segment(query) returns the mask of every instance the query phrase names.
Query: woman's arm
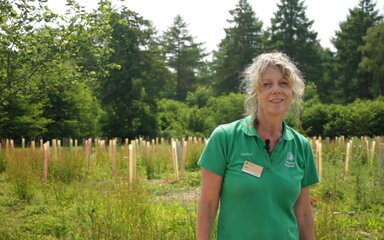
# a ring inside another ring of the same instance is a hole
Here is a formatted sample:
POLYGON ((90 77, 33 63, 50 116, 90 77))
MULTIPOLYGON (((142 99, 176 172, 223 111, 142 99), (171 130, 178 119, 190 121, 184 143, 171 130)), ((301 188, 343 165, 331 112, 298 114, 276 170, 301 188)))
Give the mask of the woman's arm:
POLYGON ((315 238, 315 229, 314 222, 311 205, 309 195, 309 187, 301 188, 301 192, 295 206, 295 213, 297 220, 298 226, 299 228, 300 240, 314 240, 315 238))
POLYGON ((222 181, 222 177, 206 169, 202 168, 202 180, 201 193, 199 201, 197 222, 196 231, 197 236, 197 240, 209 240, 211 235, 212 230, 215 220, 217 212, 222 181))

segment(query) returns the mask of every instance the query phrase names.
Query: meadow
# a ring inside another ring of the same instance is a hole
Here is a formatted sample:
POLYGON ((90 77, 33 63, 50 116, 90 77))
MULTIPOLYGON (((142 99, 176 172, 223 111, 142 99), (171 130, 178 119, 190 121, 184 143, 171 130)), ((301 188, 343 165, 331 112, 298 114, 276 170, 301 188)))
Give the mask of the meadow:
MULTIPOLYGON (((130 176, 133 172, 129 164, 130 148, 123 143, 117 143, 115 153, 110 145, 102 146, 94 142, 89 156, 85 146, 65 146, 50 149, 50 156, 46 180, 44 176, 44 155, 41 147, 14 148, 2 146, 0 154, 0 239, 165 239, 195 239, 195 225, 200 182, 200 173, 197 161, 204 146, 204 141, 188 141, 188 146, 185 151, 184 163, 180 162, 181 150, 180 144, 176 154, 179 155, 179 176, 175 176, 173 147, 168 140, 148 147, 139 139, 136 143, 135 177, 130 176)), ((311 196, 315 217, 317 239, 384 239, 384 175, 383 156, 380 160, 380 145, 384 138, 325 139, 316 141, 322 143, 321 152, 319 156, 319 145, 312 141, 317 159, 321 158, 321 183, 312 188, 311 196), (347 154, 347 142, 351 143, 351 153, 347 154), (350 155, 347 169, 346 167, 346 155, 350 155)))

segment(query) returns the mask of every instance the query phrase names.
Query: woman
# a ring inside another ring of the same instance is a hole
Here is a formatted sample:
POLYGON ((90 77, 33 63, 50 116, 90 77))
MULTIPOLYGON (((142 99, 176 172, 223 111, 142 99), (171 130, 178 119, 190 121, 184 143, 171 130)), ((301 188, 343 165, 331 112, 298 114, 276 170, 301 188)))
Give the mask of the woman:
POLYGON ((218 208, 220 204, 217 234, 217 239, 232 239, 236 240, 249 239, 275 240, 288 239, 315 239, 314 228, 314 223, 309 196, 309 186, 319 182, 311 148, 306 138, 288 126, 284 121, 285 116, 289 109, 298 109, 304 92, 304 84, 299 71, 286 54, 276 52, 259 55, 245 71, 243 81, 247 94, 246 105, 247 117, 231 123, 218 126, 213 132, 202 154, 198 164, 202 167, 202 184, 198 210, 197 229, 197 240, 210 239, 218 208))

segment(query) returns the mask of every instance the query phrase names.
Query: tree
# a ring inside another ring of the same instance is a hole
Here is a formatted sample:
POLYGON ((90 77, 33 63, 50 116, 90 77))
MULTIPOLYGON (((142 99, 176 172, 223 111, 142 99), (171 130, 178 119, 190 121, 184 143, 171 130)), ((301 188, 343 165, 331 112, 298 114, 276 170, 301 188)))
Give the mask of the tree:
POLYGON ((362 52, 358 51, 359 47, 364 44, 363 37, 367 34, 367 30, 376 24, 380 18, 372 0, 360 0, 358 6, 350 10, 346 21, 340 23, 340 30, 336 32, 336 37, 331 41, 337 50, 336 56, 338 64, 336 66, 339 76, 336 81, 336 88, 338 92, 338 101, 343 103, 352 101, 357 98, 371 98, 372 96, 369 90, 370 84, 371 86, 372 77, 370 73, 366 71, 358 71, 358 66, 362 59, 362 52))
POLYGON ((176 99, 180 100, 184 100, 188 92, 195 90, 199 71, 204 67, 204 63, 203 59, 206 55, 201 47, 203 43, 195 43, 194 39, 189 33, 186 24, 181 16, 177 15, 174 19, 173 25, 166 30, 163 34, 161 44, 167 63, 174 73, 175 75, 175 79, 176 99))
POLYGON ((78 4, 74 0, 68 3, 69 8, 67 16, 60 16, 52 12, 49 8, 44 5, 46 1, 40 0, 35 4, 31 1, 18 0, 14 1, 5 0, 0 3, 0 78, 0 103, 3 104, 14 95, 21 91, 31 91, 36 89, 30 87, 35 83, 32 82, 34 75, 43 74, 49 62, 57 61, 68 56, 76 56, 83 45, 79 44, 84 36, 82 35, 87 25, 87 20, 86 15, 78 4))
POLYGON ((144 19, 136 13, 125 8, 118 12, 113 12, 111 17, 110 24, 112 31, 112 39, 109 46, 113 51, 108 63, 117 66, 109 71, 109 75, 99 79, 99 86, 98 95, 101 100, 102 106, 106 113, 105 117, 102 119, 104 135, 112 137, 128 137, 132 138, 141 135, 148 135, 153 136, 157 134, 157 123, 156 119, 157 107, 156 103, 157 99, 161 97, 167 87, 167 80, 170 75, 161 56, 160 51, 153 42, 154 36, 154 32, 153 28, 148 21, 144 19))
POLYGON ((214 89, 217 94, 224 94, 239 91, 239 85, 242 71, 244 70, 245 66, 251 63, 253 59, 263 51, 263 39, 262 22, 258 20, 255 13, 247 0, 240 0, 234 9, 229 11, 232 17, 232 20, 227 20, 231 26, 225 30, 226 35, 224 39, 220 42, 218 51, 214 52, 214 59, 212 65, 214 81, 214 89))
POLYGON ((75 61, 66 61, 68 62, 56 63, 46 71, 44 75, 39 76, 39 89, 41 89, 41 97, 43 97, 45 104, 44 104, 42 117, 50 121, 46 126, 46 131, 42 135, 46 138, 50 139, 55 138, 74 138, 95 137, 100 136, 99 120, 101 116, 101 108, 99 102, 94 96, 92 91, 87 85, 87 81, 84 81, 86 74, 77 71, 75 61), (54 78, 57 84, 51 84, 54 78))
POLYGON ((281 4, 277 4, 278 8, 271 20, 271 27, 269 30, 269 40, 267 45, 269 50, 278 50, 284 52, 296 62, 304 77, 308 81, 314 82, 317 86, 322 78, 322 71, 321 64, 322 60, 320 54, 322 49, 317 38, 317 33, 311 30, 314 21, 307 18, 305 11, 304 1, 298 0, 281 0, 281 4))
POLYGON ((61 16, 54 13, 45 5, 45 1, 31 1, 17 0, 15 1, 1 1, 0 6, 0 122, 3 136, 14 137, 22 135, 26 137, 49 136, 61 137, 71 135, 78 137, 93 135, 98 123, 96 111, 88 112, 90 105, 97 106, 91 92, 86 89, 86 85, 91 83, 91 73, 84 72, 79 64, 81 51, 88 49, 98 63, 108 55, 104 43, 96 45, 94 39, 102 34, 108 34, 108 30, 103 22, 107 16, 106 12, 111 8, 108 0, 101 0, 99 9, 95 13, 99 18, 92 18, 74 1, 68 1, 67 15, 61 16))
POLYGON ((372 77, 372 81, 369 87, 369 92, 373 97, 384 96, 384 69, 383 65, 384 61, 384 23, 382 20, 379 24, 368 29, 367 35, 363 38, 364 44, 359 49, 362 55, 362 59, 359 64, 359 68, 361 72, 366 72, 372 77))
POLYGON ((16 139, 20 138, 22 136, 26 138, 32 138, 36 136, 40 136, 46 133, 46 127, 51 121, 43 116, 44 107, 45 101, 38 101, 34 95, 28 94, 22 92, 18 92, 4 104, 0 105, 0 127, 1 137, 6 137, 16 139))

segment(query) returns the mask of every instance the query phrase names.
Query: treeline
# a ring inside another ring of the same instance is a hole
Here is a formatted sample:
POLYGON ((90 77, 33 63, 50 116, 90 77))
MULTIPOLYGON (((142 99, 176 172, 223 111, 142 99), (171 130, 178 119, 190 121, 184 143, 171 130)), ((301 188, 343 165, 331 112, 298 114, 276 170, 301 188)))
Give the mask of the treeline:
POLYGON ((383 135, 384 129, 378 124, 383 122, 384 109, 382 96, 384 92, 384 23, 373 0, 360 0, 357 6, 351 9, 332 40, 336 52, 321 47, 316 33, 312 28, 313 21, 306 17, 305 1, 295 0, 281 0, 268 29, 263 28, 263 22, 258 19, 257 12, 264 9, 253 9, 247 0, 240 0, 230 12, 231 16, 223 38, 215 51, 207 53, 203 43, 196 42, 188 30, 188 25, 181 16, 175 16, 173 24, 164 32, 158 32, 154 24, 126 7, 114 9, 109 0, 100 0, 98 9, 88 13, 75 1, 68 1, 66 14, 60 16, 48 9, 46 1, 5 0, 0 3, 0 137, 52 138, 101 136, 110 137, 160 136, 208 135, 217 124, 232 121, 243 116, 243 97, 240 93, 239 85, 242 70, 259 54, 268 51, 283 51, 293 58, 302 72, 308 86, 300 123, 288 115, 288 121, 310 135, 383 135))

